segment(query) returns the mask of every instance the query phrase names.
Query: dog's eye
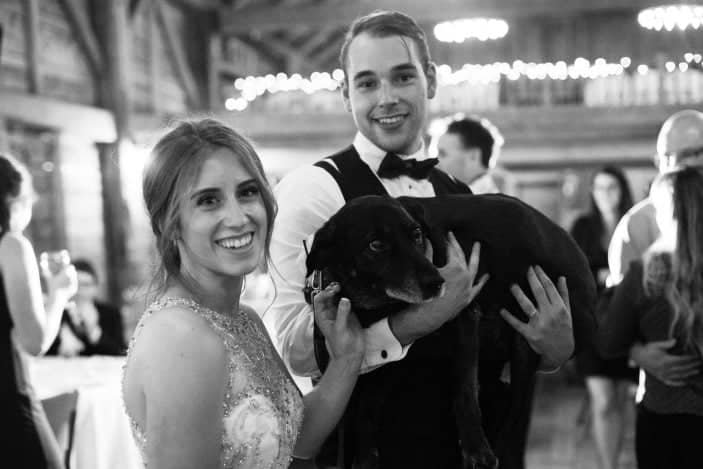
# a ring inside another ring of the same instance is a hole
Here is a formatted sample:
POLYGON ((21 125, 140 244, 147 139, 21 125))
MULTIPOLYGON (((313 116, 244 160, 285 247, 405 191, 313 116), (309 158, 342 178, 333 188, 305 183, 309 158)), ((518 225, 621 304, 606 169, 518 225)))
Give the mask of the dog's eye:
POLYGON ((385 250, 387 246, 386 245, 385 243, 379 240, 374 240, 369 243, 369 247, 372 251, 376 252, 380 252, 385 250))
POLYGON ((424 243, 424 236, 422 231, 420 228, 416 228, 413 233, 415 243, 419 245, 423 245, 424 243))

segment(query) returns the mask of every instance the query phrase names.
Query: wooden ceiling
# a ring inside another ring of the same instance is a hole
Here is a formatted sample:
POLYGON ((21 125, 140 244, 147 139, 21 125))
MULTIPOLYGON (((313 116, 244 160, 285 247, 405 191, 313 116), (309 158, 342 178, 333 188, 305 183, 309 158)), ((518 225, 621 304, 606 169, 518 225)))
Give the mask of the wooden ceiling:
MULTIPOLYGON (((398 10, 411 15, 428 31, 436 22, 453 19, 476 16, 505 18, 511 22, 511 31, 514 24, 529 22, 529 28, 533 27, 535 21, 550 21, 567 18, 577 22, 578 18, 601 14, 603 18, 620 15, 635 20, 638 11, 647 7, 661 5, 665 0, 169 0, 200 10, 210 11, 216 16, 223 39, 236 38, 253 47, 265 57, 273 57, 278 71, 309 73, 315 70, 330 70, 337 66, 336 61, 341 42, 347 26, 357 17, 377 9, 398 10)), ((685 0, 686 3, 703 4, 703 0, 685 0)))
MULTIPOLYGON (((342 0, 287 0, 276 2, 256 1, 238 2, 219 9, 222 31, 231 34, 246 34, 255 30, 264 31, 288 30, 301 27, 316 28, 347 25, 357 17, 377 9, 398 10, 413 16, 420 23, 434 22, 467 17, 494 17, 511 18, 529 16, 563 16, 588 12, 627 11, 638 11, 643 8, 663 4, 662 0, 342 0)), ((695 1, 686 3, 699 3, 695 1)))

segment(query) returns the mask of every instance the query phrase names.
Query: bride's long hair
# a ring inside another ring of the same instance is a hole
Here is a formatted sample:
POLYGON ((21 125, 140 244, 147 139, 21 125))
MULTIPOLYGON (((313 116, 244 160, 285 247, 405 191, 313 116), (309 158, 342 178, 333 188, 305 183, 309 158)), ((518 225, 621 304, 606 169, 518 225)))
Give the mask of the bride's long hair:
POLYGON ((670 330, 670 336, 684 340, 682 344, 686 349, 695 350, 703 356, 703 168, 685 167, 676 171, 664 174, 657 179, 653 188, 653 193, 660 197, 670 197, 671 212, 677 225, 675 240, 675 247, 671 253, 671 273, 663 291, 666 299, 673 311, 673 319, 670 330))

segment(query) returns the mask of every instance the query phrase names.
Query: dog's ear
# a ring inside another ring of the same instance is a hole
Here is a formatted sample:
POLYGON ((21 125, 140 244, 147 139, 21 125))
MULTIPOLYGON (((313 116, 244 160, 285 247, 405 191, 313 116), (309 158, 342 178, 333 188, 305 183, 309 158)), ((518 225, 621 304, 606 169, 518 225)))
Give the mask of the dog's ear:
POLYGON ((307 275, 309 275, 315 270, 321 270, 327 266, 327 262, 331 259, 330 253, 334 248, 336 225, 333 220, 329 220, 315 234, 314 239, 306 260, 307 275))
POLYGON ((433 263, 437 266, 444 266, 447 261, 447 230, 442 226, 432 221, 431 213, 427 213, 424 206, 420 202, 413 198, 402 197, 398 199, 406 210, 420 225, 425 235, 431 244, 433 251, 433 263))

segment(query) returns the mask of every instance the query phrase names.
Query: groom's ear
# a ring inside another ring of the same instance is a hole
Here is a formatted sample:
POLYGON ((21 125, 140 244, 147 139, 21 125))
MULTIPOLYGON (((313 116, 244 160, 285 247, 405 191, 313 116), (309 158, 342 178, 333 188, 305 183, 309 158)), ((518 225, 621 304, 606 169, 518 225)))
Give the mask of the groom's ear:
POLYGON ((342 82, 341 85, 340 90, 342 97, 345 109, 347 112, 351 112, 351 105, 349 97, 349 85, 347 77, 345 77, 342 82))

